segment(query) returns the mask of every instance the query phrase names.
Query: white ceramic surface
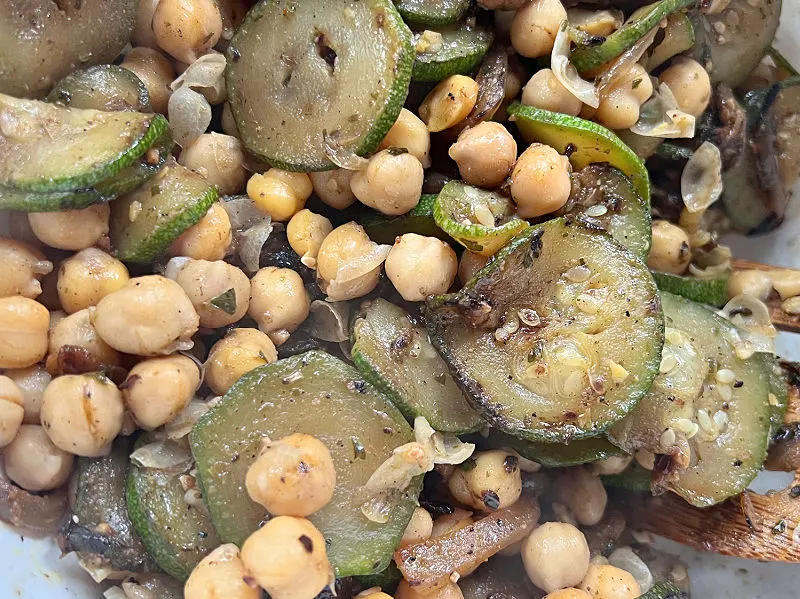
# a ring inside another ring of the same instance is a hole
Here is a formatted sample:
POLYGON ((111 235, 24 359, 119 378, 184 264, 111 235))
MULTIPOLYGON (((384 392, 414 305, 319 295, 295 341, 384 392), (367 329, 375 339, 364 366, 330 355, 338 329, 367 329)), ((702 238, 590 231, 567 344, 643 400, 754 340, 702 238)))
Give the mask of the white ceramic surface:
MULTIPOLYGON (((80 568, 72 555, 62 559, 58 549, 51 539, 22 538, 9 527, 0 522, 0 599, 94 599, 102 597, 98 588, 80 568)), ((768 564, 698 552, 663 540, 660 545, 675 553, 680 553, 689 564, 693 596, 699 599, 783 599, 800 596, 800 565, 768 564)), ((787 222, 779 231, 766 237, 751 239, 733 236, 725 241, 732 245, 735 255, 777 265, 800 267, 800 199, 792 204, 787 222)), ((784 0, 782 23, 776 43, 781 52, 796 63, 800 62, 800 0, 784 0)), ((800 360, 800 335, 782 335, 778 345, 781 355, 800 360)), ((785 474, 769 473, 756 480, 757 491, 784 488, 789 480, 785 474)), ((800 184, 795 191, 800 196, 800 184)))

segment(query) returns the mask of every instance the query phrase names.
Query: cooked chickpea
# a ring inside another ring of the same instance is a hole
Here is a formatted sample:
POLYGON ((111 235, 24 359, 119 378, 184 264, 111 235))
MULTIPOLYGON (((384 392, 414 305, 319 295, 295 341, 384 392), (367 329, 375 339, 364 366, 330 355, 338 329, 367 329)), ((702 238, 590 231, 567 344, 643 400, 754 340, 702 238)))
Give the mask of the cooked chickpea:
POLYGON ((147 430, 152 430, 169 422, 188 405, 200 384, 200 372, 196 363, 186 355, 176 355, 150 359, 137 363, 131 370, 125 382, 121 387, 123 399, 138 425, 147 430))
POLYGON ((619 474, 626 470, 633 460, 633 456, 625 454, 613 456, 591 463, 592 472, 597 475, 614 475, 619 474))
POLYGON ((278 516, 269 520, 266 524, 249 536, 242 546, 242 558, 245 566, 258 585, 268 592, 273 599, 312 599, 328 585, 334 582, 333 570, 327 557, 325 539, 312 523, 304 518, 288 516, 278 516))
POLYGON ((595 10, 579 8, 573 8, 566 11, 570 25, 595 36, 607 37, 620 28, 624 21, 624 14, 619 10, 595 10))
POLYGON ((674 96, 681 110, 696 117, 701 116, 709 104, 711 97, 711 84, 709 76, 704 67, 694 59, 683 56, 678 56, 673 61, 670 66, 663 71, 659 77, 659 81, 668 85, 674 96))
POLYGON ((378 149, 383 150, 391 148, 404 148, 412 155, 417 158, 424 168, 428 168, 431 163, 429 154, 431 145, 430 134, 426 125, 417 115, 403 107, 395 122, 381 142, 378 149))
POLYGON ((136 20, 133 31, 131 34, 131 44, 134 46, 144 46, 152 48, 158 48, 157 41, 153 30, 152 23, 155 11, 160 0, 140 0, 138 6, 136 20))
POLYGON ((537 143, 533 143, 521 154, 512 172, 510 187, 511 195, 517 206, 519 215, 523 218, 534 218, 557 211, 566 203, 571 192, 570 166, 569 159, 549 146, 537 143))
POLYGON ((222 19, 221 14, 214 0, 160 0, 155 10, 152 20, 152 28, 159 47, 181 62, 191 63, 211 49, 218 41, 222 32, 222 19))
POLYGON ((419 116, 426 124, 429 132, 438 132, 449 128, 463 121, 473 109, 477 101, 479 87, 475 79, 462 75, 452 75, 435 86, 423 101, 419 108, 419 116))
POLYGON ((586 591, 575 588, 567 588, 565 589, 558 590, 545 596, 544 599, 593 599, 586 591))
POLYGON ((465 250, 460 258, 458 270, 458 280, 464 285, 482 268, 488 263, 490 257, 465 250))
POLYGON ((399 543, 399 548, 418 543, 426 540, 431 537, 433 529, 433 520, 429 512, 425 509, 421 507, 416 507, 399 543))
POLYGON ((29 213, 28 217, 32 229, 37 238, 49 246, 58 249, 78 251, 92 246, 109 233, 110 208, 107 202, 93 205, 81 210, 70 210, 54 212, 47 212, 29 213))
POLYGON ((599 477, 595 475, 587 468, 580 467, 571 469, 559 477, 556 482, 556 489, 560 502, 567 506, 580 524, 586 526, 597 524, 602 518, 607 504, 607 493, 599 477))
POLYGON ((247 177, 247 172, 245 168, 245 157, 241 141, 235 137, 212 132, 200 135, 191 145, 183 149, 178 160, 180 164, 201 174, 207 179, 210 184, 216 186, 222 195, 232 195, 238 193, 244 188, 247 177))
POLYGON ((30 366, 40 361, 46 355, 48 343, 48 333, 50 320, 48 311, 43 305, 31 299, 20 296, 14 296, 0 299, 0 368, 22 368, 30 366))
POLYGON ((340 210, 347 208, 355 202, 356 198, 351 189, 350 184, 354 171, 339 168, 332 170, 308 173, 313 185, 314 193, 319 197, 322 202, 331 207, 340 210))
POLYGON ((250 297, 250 281, 242 270, 224 261, 189 260, 178 272, 174 279, 182 288, 192 303, 199 317, 200 327, 217 328, 232 324, 240 320, 246 314, 250 297))
POLYGON ((323 291, 334 301, 353 299, 367 294, 377 286, 380 278, 382 260, 365 273, 359 268, 355 273, 351 272, 353 265, 372 266, 372 262, 367 265, 360 264, 366 256, 375 253, 377 246, 366 233, 364 228, 354 222, 350 222, 334 229, 323 241, 317 257, 317 277, 323 291))
POLYGON ((215 394, 222 395, 243 375, 253 369, 273 362, 277 360, 277 352, 273 343, 268 336, 257 329, 251 328, 238 328, 233 330, 213 345, 205 364, 205 381, 215 394))
POLYGON ((65 317, 53 326, 50 332, 48 354, 46 362, 47 369, 52 375, 58 371, 58 363, 60 350, 66 346, 84 348, 90 357, 101 364, 110 365, 119 365, 120 357, 117 351, 106 343, 98 334, 91 322, 90 309, 84 309, 65 317))
POLYGON ((40 492, 56 489, 66 483, 70 476, 75 457, 70 453, 62 450, 54 445, 42 427, 38 425, 22 425, 13 441, 3 449, 5 471, 10 480, 27 491, 40 492))
POLYGON ((310 308, 310 299, 299 274, 291 269, 270 266, 260 269, 250 281, 250 298, 248 313, 258 324, 261 331, 265 333, 278 345, 286 341, 291 333, 308 317, 310 308))
POLYGON ((128 271, 124 264, 107 253, 96 248, 88 248, 75 254, 62 262, 58 270, 57 289, 59 300, 64 310, 69 314, 95 305, 105 296, 123 287, 130 278, 128 271))
POLYGON ((431 534, 431 538, 437 538, 470 525, 474 523, 473 512, 459 508, 454 508, 452 513, 439 516, 433 523, 431 534))
POLYGON ((463 180, 472 185, 484 187, 496 187, 502 184, 511 171, 517 156, 517 144, 513 137, 502 124, 491 121, 486 121, 462 131, 457 140, 449 149, 448 154, 457 164, 463 180))
POLYGON ((510 37, 513 48, 522 56, 534 58, 551 54, 561 23, 567 20, 567 13, 560 0, 534 0, 518 10, 515 15, 511 25, 510 37))
POLYGON ((40 421, 40 409, 44 390, 52 378, 45 368, 40 365, 35 365, 26 368, 16 369, 9 369, 5 371, 5 375, 13 381, 20 390, 22 395, 22 406, 24 410, 23 424, 38 424, 40 421))
POLYGON ((759 270, 744 270, 731 273, 728 280, 728 294, 731 298, 741 294, 746 294, 757 298, 763 301, 767 299, 772 290, 772 280, 767 272, 759 270))
POLYGON ((631 574, 624 570, 610 565, 603 565, 591 564, 584 578, 577 587, 584 590, 594 599, 633 599, 641 596, 641 590, 639 585, 631 574))
POLYGON ((401 580, 395 592, 394 599, 464 599, 464 596, 458 584, 449 582, 437 587, 422 589, 410 586, 406 580, 401 580))
POLYGON ((778 292, 782 300, 786 300, 793 297, 800 295, 800 272, 788 269, 775 269, 770 271, 770 275, 774 289, 778 292))
POLYGON ((251 499, 265 507, 271 515, 304 517, 313 514, 325 506, 332 498, 336 481, 336 473, 331 455, 327 447, 319 440, 313 436, 301 433, 295 433, 276 441, 266 440, 259 456, 247 471, 245 485, 251 499))
POLYGON ((655 220, 652 224, 652 244, 647 260, 647 266, 653 270, 677 274, 681 274, 685 272, 692 258, 692 254, 687 233, 680 227, 664 220, 655 220))
POLYGON ((458 268, 458 259, 453 249, 446 243, 434 237, 428 237, 409 233, 397 238, 386 259, 386 274, 401 296, 408 301, 423 301, 427 296, 446 293, 455 280, 458 268))
POLYGON ((260 588, 247 583, 248 573, 242 561, 239 548, 232 543, 221 545, 208 554, 195 566, 184 586, 184 599, 259 599, 262 595, 260 588))
POLYGON ((636 63, 630 69, 628 73, 619 77, 605 90, 600 95, 600 103, 597 109, 596 118, 602 124, 611 129, 627 129, 635 125, 639 119, 641 105, 650 98, 653 92, 653 85, 649 75, 641 64, 636 63))
POLYGON ((584 104, 568 90, 557 78, 551 69, 546 68, 538 71, 533 75, 523 89, 521 100, 522 104, 573 116, 578 116, 584 104))
POLYGON ((352 192, 360 202, 377 210, 385 215, 403 215, 416 206, 421 196, 424 174, 422 166, 418 159, 409 153, 398 153, 390 149, 381 151, 370 158, 367 168, 354 174, 350 182, 352 192))
POLYGON ((354 596, 357 599, 393 599, 393 597, 381 591, 379 587, 372 587, 361 592, 354 596))
POLYGON ((220 202, 215 202, 201 220, 181 234, 171 245, 169 252, 170 256, 184 256, 199 260, 222 260, 228 252, 232 242, 232 231, 230 219, 226 211, 220 202))
POLYGON ((473 454, 474 467, 468 469, 456 468, 448 481, 448 488, 455 499, 461 503, 485 511, 491 511, 512 505, 519 499, 522 488, 521 474, 517 456, 503 450, 489 450, 473 454))
POLYGON ((119 290, 104 297, 93 310, 91 320, 100 337, 112 347, 122 352, 143 356, 150 356, 171 353, 179 349, 188 349, 192 347, 191 337, 196 333, 199 326, 199 318, 189 298, 178 283, 159 275, 149 275, 131 279, 119 290))
POLYGON ((590 551, 586 540, 582 532, 570 524, 558 522, 547 522, 536 528, 524 541, 521 554, 526 571, 533 584, 548 593, 561 589, 578 585, 586 574, 590 563, 590 551))
POLYGON ((275 221, 288 221, 295 214, 302 209, 314 189, 308 174, 290 172, 272 168, 262 175, 257 173, 252 175, 247 183, 247 194, 262 212, 269 215, 275 221))
POLYGON ((21 389, 16 385, 12 379, 7 376, 0 375, 0 448, 7 446, 15 437, 23 421, 24 416, 23 397, 21 389))
POLYGON ((170 60, 157 50, 150 47, 134 47, 124 58, 120 66, 134 73, 142 82, 148 90, 150 104, 154 111, 166 115, 168 111, 168 104, 172 91, 169 84, 175 79, 175 71, 170 60))
POLYGON ((4 271, 0 281, 0 297, 5 297, 18 295, 34 299, 42 293, 41 277, 53 271, 53 264, 37 249, 20 241, 0 237, 0 262, 3 266, 4 271))
POLYGON ((321 245, 326 236, 334 229, 331 223, 326 217, 304 209, 294 215, 287 225, 286 231, 289 244, 296 253, 301 256, 301 263, 310 268, 316 268, 317 256, 321 245))

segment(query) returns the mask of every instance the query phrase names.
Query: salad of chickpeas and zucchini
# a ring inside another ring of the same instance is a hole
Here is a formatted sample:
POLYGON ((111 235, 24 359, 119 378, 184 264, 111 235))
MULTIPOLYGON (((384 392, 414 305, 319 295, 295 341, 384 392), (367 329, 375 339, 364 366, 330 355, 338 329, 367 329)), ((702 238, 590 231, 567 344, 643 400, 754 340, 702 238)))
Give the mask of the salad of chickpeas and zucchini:
POLYGON ((800 332, 800 271, 735 259, 719 238, 729 230, 753 236, 780 226, 800 170, 800 73, 772 46, 782 11, 776 0, 0 0, 0 518, 26 535, 54 535, 63 553, 74 553, 107 599, 354 599, 661 599, 690 597, 687 567, 652 545, 652 533, 724 555, 800 564, 800 366, 776 358, 776 331, 800 332), (791 487, 762 496, 747 489, 762 468, 796 473, 791 487))

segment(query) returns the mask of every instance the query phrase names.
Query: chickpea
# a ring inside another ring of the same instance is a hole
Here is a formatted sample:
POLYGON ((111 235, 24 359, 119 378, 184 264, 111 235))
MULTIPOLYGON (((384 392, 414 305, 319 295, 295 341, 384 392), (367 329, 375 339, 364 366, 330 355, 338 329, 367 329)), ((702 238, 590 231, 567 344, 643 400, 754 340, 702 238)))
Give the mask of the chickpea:
POLYGON ((782 300, 786 300, 800 295, 800 272, 789 269, 775 269, 770 271, 770 275, 774 289, 778 292, 782 300))
POLYGON ((620 76, 605 90, 600 95, 600 103, 597 109, 596 117, 599 122, 611 129, 627 129, 635 125, 639 119, 641 106, 653 94, 653 85, 649 75, 641 64, 636 63, 630 69, 627 74, 620 76))
POLYGON ((634 457, 636 463, 644 469, 652 471, 655 466, 655 454, 645 449, 641 448, 635 452, 634 457))
POLYGON ((90 309, 84 309, 62 319, 50 329, 49 348, 46 364, 47 370, 54 375, 58 370, 58 359, 61 349, 67 346, 84 348, 88 353, 89 357, 95 360, 100 364, 111 365, 119 365, 120 357, 117 351, 106 343, 98 334, 91 322, 90 309))
POLYGON ((596 524, 602 519, 607 503, 607 493, 600 479, 587 468, 580 467, 571 469, 556 480, 556 487, 560 502, 564 504, 569 508, 579 524, 589 526, 596 524))
POLYGON ((38 424, 40 421, 40 409, 44 390, 52 378, 45 368, 40 365, 35 365, 26 368, 16 369, 9 369, 5 371, 5 375, 13 381, 20 390, 22 395, 22 406, 24 410, 23 424, 38 424))
POLYGON ((395 592, 395 599, 464 599, 464 596, 460 588, 456 583, 448 582, 438 587, 422 589, 410 586, 406 580, 401 580, 395 592))
POLYGON ((639 585, 631 574, 624 570, 610 565, 601 565, 591 564, 584 578, 577 587, 584 590, 594 599, 633 599, 641 595, 641 590, 639 585))
POLYGON ((582 532, 570 524, 558 522, 547 522, 533 530, 524 542, 522 549, 522 558, 527 573, 534 585, 548 593, 561 589, 578 585, 586 574, 590 563, 590 551, 586 540, 582 532))
POLYGON ((568 588, 564 589, 558 590, 545 596, 544 599, 592 599, 592 597, 584 590, 573 588, 568 588))
POLYGON ((386 259, 386 274, 402 297, 408 301, 423 301, 427 296, 445 293, 455 281, 458 265, 458 259, 453 249, 446 243, 434 237, 428 237, 409 233, 397 238, 386 259))
POLYGON ((692 254, 687 233, 681 228, 665 220, 655 220, 652 224, 652 245, 647 260, 647 266, 653 270, 677 274, 681 274, 685 272, 692 258, 692 254))
POLYGON ((155 10, 152 20, 152 28, 159 47, 181 62, 190 64, 207 52, 216 44, 222 34, 222 17, 214 0, 160 0, 155 10))
POLYGON ((459 264, 458 271, 458 280, 464 285, 482 268, 488 263, 490 257, 465 250, 462 254, 459 264))
POLYGON ((317 276, 321 287, 331 300, 336 301, 352 299, 368 294, 377 286, 380 278, 382 260, 376 259, 377 264, 370 270, 363 272, 366 267, 373 265, 372 261, 363 265, 364 257, 375 254, 378 247, 369 237, 360 225, 350 222, 334 229, 323 241, 317 257, 317 276), (362 267, 353 272, 353 265, 362 267))
POLYGON ((325 539, 312 523, 305 519, 288 516, 279 516, 269 519, 266 524, 249 536, 242 547, 242 558, 245 566, 258 585, 268 592, 273 599, 312 599, 329 584, 334 582, 334 574, 326 553, 325 539))
POLYGON ((757 298, 763 301, 767 299, 772 290, 772 280, 767 272, 759 270, 744 270, 742 271, 735 271, 729 276, 728 283, 728 294, 731 298, 741 294, 746 294, 757 298))
POLYGON ((30 366, 40 361, 46 355, 48 343, 49 314, 46 308, 34 300, 18 296, 0 298, 0 368, 22 368, 30 366))
POLYGON ((422 542, 431 537, 433 529, 433 520, 429 512, 421 507, 416 507, 400 541, 398 548, 422 542))
POLYGON ((325 506, 333 496, 336 480, 336 473, 331 455, 327 447, 315 437, 301 433, 295 433, 276 441, 266 440, 258 458, 248 469, 245 482, 247 491, 252 500, 264 506, 271 515, 304 517, 313 514, 325 506))
POLYGON ((257 322, 261 331, 268 334, 272 341, 278 345, 286 341, 291 333, 308 317, 310 309, 310 299, 299 274, 291 269, 270 266, 260 269, 251 280, 250 301, 248 309, 248 315, 257 322))
POLYGON ((317 256, 321 245, 324 239, 333 229, 331 222, 322 215, 314 213, 307 209, 303 209, 294 215, 287 225, 286 231, 289 244, 296 253, 301 256, 301 263, 310 268, 316 268, 317 256))
POLYGON ((512 505, 519 499, 522 488, 521 473, 518 467, 518 458, 505 450, 489 450, 473 454, 474 467, 467 470, 458 467, 448 479, 448 488, 455 499, 461 503, 482 511, 491 511, 512 505))
POLYGON ((4 269, 3 275, 0 279, 0 297, 19 295, 27 298, 34 299, 42 293, 41 277, 51 272, 54 265, 37 249, 20 241, 0 237, 0 262, 4 269))
POLYGON ((484 187, 496 187, 502 184, 511 171, 517 156, 517 144, 513 137, 503 125, 492 121, 486 121, 462 131, 457 140, 449 149, 448 154, 457 164, 462 177, 468 184, 484 187))
POLYGON ((424 122, 412 112, 403 107, 395 122, 379 145, 378 149, 383 150, 391 148, 404 148, 413 156, 417 158, 424 168, 428 168, 431 164, 430 155, 431 140, 429 131, 424 122))
POLYGON ((190 260, 179 270, 175 280, 182 288, 192 303, 199 317, 200 326, 207 328, 217 328, 229 325, 241 320, 247 311, 250 295, 250 281, 242 270, 224 261, 190 260), (220 303, 220 297, 227 293, 225 304, 220 303))
POLYGON ((120 66, 134 73, 142 82, 148 90, 150 104, 154 111, 166 115, 168 111, 168 102, 172 92, 170 84, 175 78, 175 71, 170 60, 165 57, 162 53, 152 47, 135 47, 125 56, 120 66))
POLYGON ((439 516, 433 523, 431 534, 431 538, 437 538, 445 535, 470 525, 474 523, 473 512, 459 508, 454 508, 452 513, 439 516))
POLYGON ((419 115, 426 124, 429 132, 438 132, 449 128, 463 121, 473 109, 477 101, 479 86, 475 80, 463 75, 452 75, 435 86, 423 101, 419 108, 419 115))
POLYGON ((42 427, 38 425, 22 425, 13 441, 3 449, 5 471, 10 480, 27 491, 40 492, 56 489, 66 483, 70 476, 74 460, 73 455, 60 449, 53 444, 42 427))
POLYGON ((633 456, 625 454, 613 456, 591 463, 591 467, 593 474, 600 475, 614 475, 619 474, 626 470, 633 460, 633 456))
POLYGON ((569 24, 592 35, 606 37, 610 35, 621 27, 624 21, 624 14, 619 10, 596 10, 577 8, 567 10, 569 24))
POLYGON ((22 392, 12 379, 7 376, 0 375, 0 449, 11 443, 16 435, 23 421, 24 413, 22 392))
POLYGON ((351 189, 350 184, 354 171, 339 168, 327 171, 316 172, 308 173, 313 184, 314 192, 322 202, 331 207, 340 210, 344 210, 355 202, 356 198, 351 189))
POLYGON ((576 116, 580 113, 583 103, 566 88, 557 78, 551 69, 541 69, 535 73, 524 87, 521 100, 523 104, 555 112, 576 116))
POLYGON ((711 84, 709 76, 704 67, 694 59, 683 56, 678 56, 673 61, 670 66, 663 71, 659 77, 659 81, 668 85, 674 96, 681 110, 696 117, 701 116, 708 106, 711 98, 711 84))
POLYGON ((381 591, 379 587, 372 587, 361 592, 354 596, 357 599, 393 599, 393 597, 381 591))
POLYGON ((571 166, 567 157, 561 155, 552 147, 533 142, 519 157, 511 175, 510 191, 513 199, 517 205, 519 215, 524 219, 542 216, 559 210, 567 201, 571 192, 571 182, 570 178, 571 166))
POLYGON ((58 297, 61 305, 66 312, 71 313, 96 305, 103 297, 123 287, 130 277, 127 269, 123 263, 97 248, 88 248, 75 254, 62 262, 58 272, 57 287, 58 297))
POLYGON ((138 425, 147 430, 152 430, 173 420, 189 403, 200 384, 200 372, 198 366, 191 358, 178 354, 176 355, 149 359, 138 363, 132 368, 125 382, 121 387, 123 399, 138 425))
POLYGON ((232 242, 232 228, 228 214, 220 202, 215 202, 201 220, 181 234, 173 243, 169 251, 170 256, 184 256, 199 260, 222 260, 228 252, 232 242))
POLYGON ((308 174, 296 173, 273 168, 262 175, 257 173, 252 175, 247 183, 247 194, 262 212, 269 215, 275 221, 288 221, 295 214, 302 209, 314 189, 308 174))
POLYGON ((81 210, 70 210, 54 212, 47 212, 29 213, 28 217, 32 230, 39 240, 53 248, 78 251, 92 246, 109 233, 110 206, 106 203, 100 203, 81 210))
POLYGON ((510 37, 513 48, 521 55, 532 59, 550 54, 553 48, 561 23, 567 20, 567 14, 560 0, 535 0, 520 8, 516 13, 511 25, 510 37))
POLYGON ((255 586, 251 586, 247 581, 248 574, 242 561, 239 549, 236 545, 231 543, 221 545, 204 557, 194 568, 185 584, 184 591, 184 599, 259 599, 262 595, 261 590, 255 586))
POLYGON ((416 206, 421 196, 424 173, 421 163, 410 153, 396 153, 392 150, 383 150, 370 158, 367 168, 354 174, 350 183, 352 192, 360 202, 377 210, 385 215, 403 215, 416 206))
POLYGON ((188 349, 192 347, 191 338, 199 327, 199 318, 190 300, 178 283, 159 275, 150 275, 131 279, 119 290, 106 296, 92 310, 91 321, 100 337, 113 348, 119 351, 136 355, 147 356, 172 353, 177 349, 188 349))
POLYGON ((232 195, 238 193, 244 188, 247 177, 245 166, 245 157, 241 142, 238 138, 213 132, 200 135, 191 145, 183 149, 178 160, 180 164, 201 174, 207 179, 210 184, 216 186, 222 195, 232 195))
POLYGON ((273 362, 277 360, 277 352, 273 343, 267 335, 254 328, 237 328, 213 345, 205 365, 205 381, 215 394, 222 395, 243 375, 253 369, 273 362))
POLYGON ((151 48, 158 48, 158 46, 152 25, 154 14, 160 0, 140 0, 138 6, 136 20, 133 31, 131 35, 131 43, 135 46, 143 46, 151 48))

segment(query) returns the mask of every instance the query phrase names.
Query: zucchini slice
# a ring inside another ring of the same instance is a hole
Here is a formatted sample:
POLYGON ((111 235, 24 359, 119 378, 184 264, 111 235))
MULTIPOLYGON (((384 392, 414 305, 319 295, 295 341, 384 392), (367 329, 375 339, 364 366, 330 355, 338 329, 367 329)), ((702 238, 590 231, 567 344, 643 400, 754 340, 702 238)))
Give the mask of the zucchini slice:
POLYGON ((452 24, 458 22, 464 15, 469 7, 470 0, 394 0, 397 9, 405 21, 412 24, 422 26, 439 26, 452 24))
POLYGON ((735 327, 703 306, 663 291, 661 296, 666 326, 664 351, 659 374, 654 381, 652 389, 632 413, 608 432, 610 440, 630 453, 642 448, 668 457, 665 485, 693 505, 704 507, 718 503, 744 490, 761 468, 767 452, 771 418, 769 361, 757 354, 745 360, 737 357, 732 339, 737 335, 735 327), (722 383, 722 374, 734 377, 734 382, 722 383))
POLYGON ((112 247, 118 258, 126 262, 147 263, 165 251, 182 232, 199 221, 218 197, 217 189, 210 186, 202 175, 172 161, 145 185, 113 203, 110 224, 110 235, 112 247))
POLYGON ((433 213, 436 224, 451 237, 470 251, 486 256, 492 256, 522 230, 528 226, 526 221, 516 216, 516 207, 510 199, 498 193, 471 186, 459 181, 449 181, 442 189, 435 200, 433 213))
POLYGON ((571 215, 580 219, 585 226, 606 231, 618 242, 644 261, 649 253, 652 238, 650 210, 636 191, 627 176, 616 168, 602 164, 594 164, 585 167, 572 175, 572 192, 566 205, 557 215, 571 215))
POLYGON ((67 107, 108 111, 152 112, 149 102, 149 95, 147 89, 139 78, 131 71, 115 65, 98 65, 84 70, 75 71, 57 83, 46 98, 48 102, 60 104, 67 107))
POLYGON ((389 217, 376 212, 371 212, 364 217, 357 220, 365 229, 370 238, 378 244, 393 244, 396 237, 409 233, 416 233, 420 235, 437 237, 448 242, 451 238, 437 226, 434 220, 433 213, 436 194, 423 194, 418 203, 411 211, 401 216, 389 217))
POLYGON ((264 436, 277 439, 298 431, 314 435, 326 444, 332 454, 337 476, 333 500, 309 518, 326 538, 328 555, 338 577, 375 574, 386 568, 412 514, 421 485, 421 477, 395 500, 387 523, 379 524, 367 520, 360 510, 362 487, 375 470, 389 457, 395 448, 414 439, 412 430, 399 411, 352 367, 325 353, 313 351, 274 362, 247 373, 228 391, 223 400, 202 417, 192 430, 190 440, 206 502, 216 529, 223 541, 241 544, 265 517, 264 508, 250 500, 244 488, 246 472, 257 456, 264 436))
POLYGON ((429 45, 424 39, 425 31, 420 36, 416 45, 417 50, 412 72, 412 79, 417 81, 430 82, 437 82, 449 76, 456 74, 469 74, 478 66, 491 45, 494 35, 489 31, 480 27, 459 26, 454 28, 442 29, 435 32, 441 35, 441 44, 429 45))
POLYGON ((458 293, 428 299, 426 318, 431 339, 449 366, 454 377, 471 402, 493 425, 511 435, 534 441, 560 443, 597 436, 627 414, 647 392, 658 369, 663 341, 663 320, 655 284, 643 263, 605 234, 589 230, 572 221, 556 219, 523 231, 512 241, 458 293))
POLYGON ((650 493, 653 475, 652 471, 646 469, 633 462, 625 471, 618 474, 600 476, 601 480, 605 486, 635 492, 650 493))
POLYGON ((469 404, 447 370, 447 366, 430 343, 425 327, 414 322, 406 311, 383 299, 379 298, 362 304, 353 324, 352 339, 352 361, 367 380, 385 393, 410 421, 423 415, 436 431, 462 433, 478 430, 485 423, 469 404))
POLYGON ((229 102, 243 142, 250 152, 278 167, 303 172, 335 168, 326 152, 326 136, 359 155, 368 154, 376 148, 397 118, 407 95, 414 55, 411 33, 389 0, 333 0, 323 3, 292 0, 263 0, 250 10, 228 46, 226 78, 229 102))
POLYGON ((681 296, 692 301, 716 307, 723 307, 728 301, 728 276, 722 276, 710 279, 701 279, 691 276, 653 271, 653 276, 660 290, 681 296))
POLYGON ((646 593, 640 595, 639 599, 688 599, 690 594, 670 582, 658 582, 651 587, 646 593))
MULTIPOLYGON (((184 498, 185 492, 179 479, 183 473, 144 468, 131 464, 126 487, 127 510, 134 526, 148 551, 160 568, 172 576, 182 581, 187 579, 192 570, 203 557, 221 543, 207 513, 187 503, 184 498)), ((136 449, 155 440, 153 434, 144 434, 137 440, 136 449)))
POLYGON ((533 442, 518 438, 493 430, 490 434, 488 441, 490 446, 499 448, 506 447, 514 450, 523 457, 537 462, 546 467, 569 467, 593 462, 623 453, 620 449, 611 443, 603 436, 594 437, 573 441, 569 444, 543 443, 533 442))
POLYGON ((664 29, 663 38, 660 42, 654 45, 647 58, 645 68, 648 73, 656 69, 673 57, 692 48, 695 42, 694 27, 690 18, 683 12, 673 12, 667 19, 667 24, 664 29))
POLYGON ((636 190, 648 206, 650 205, 650 185, 648 172, 642 160, 621 140, 611 131, 591 121, 520 104, 514 104, 508 107, 508 113, 517 126, 524 139, 529 142, 535 141, 549 145, 561 153, 568 154, 573 169, 577 170, 594 163, 607 163, 619 169, 629 177, 636 190))

